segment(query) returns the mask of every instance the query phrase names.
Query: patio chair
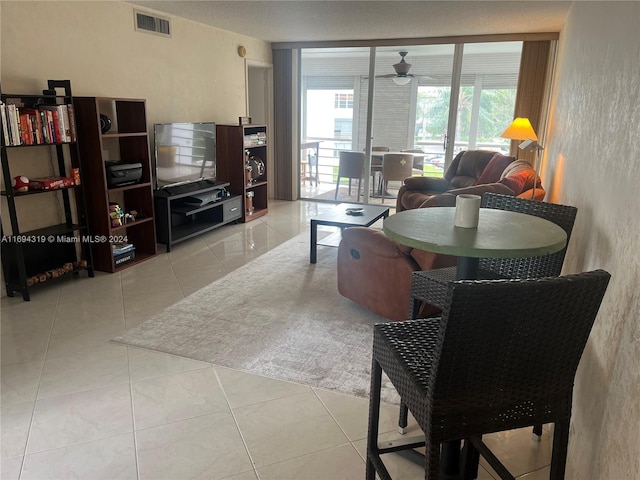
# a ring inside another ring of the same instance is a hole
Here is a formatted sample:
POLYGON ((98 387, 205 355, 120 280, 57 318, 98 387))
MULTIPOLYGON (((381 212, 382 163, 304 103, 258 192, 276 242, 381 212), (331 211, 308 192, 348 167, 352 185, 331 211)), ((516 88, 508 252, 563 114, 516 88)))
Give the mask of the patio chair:
MULTIPOLYGON (((419 171, 421 176, 424 176, 424 167, 425 155, 414 155, 413 160, 413 169, 419 171)), ((423 154, 425 153, 422 149, 404 149, 400 152, 423 154)))
POLYGON ((358 178, 358 184, 357 201, 359 201, 361 184, 363 173, 365 157, 364 153, 355 151, 339 151, 339 163, 335 194, 333 199, 337 199, 338 192, 341 178, 348 178, 349 182, 348 186, 349 196, 351 196, 351 179, 358 178))
POLYGON ((403 181, 407 178, 412 176, 413 168, 413 156, 408 154, 403 154, 389 153, 384 155, 383 160, 381 182, 381 191, 383 205, 389 181, 403 181))
POLYGON ((463 478, 476 478, 480 453, 502 478, 514 478, 482 442, 481 435, 545 423, 554 423, 550 479, 562 479, 564 475, 568 445, 574 376, 610 278, 606 271, 599 270, 569 276, 538 279, 459 281, 448 283, 441 317, 379 324, 374 326, 366 479, 374 480, 376 472, 381 479, 391 478, 379 456, 388 453, 425 446, 425 479, 438 479, 439 473, 454 474, 458 467, 459 441, 465 439, 462 460, 463 478), (424 439, 404 440, 401 445, 386 441, 384 448, 378 445, 378 427, 380 403, 381 375, 384 371, 406 404, 425 435, 424 439), (441 469, 440 445, 443 450, 441 469))
MULTIPOLYGON (((383 155, 372 155, 371 160, 371 168, 373 180, 372 188, 375 196, 379 192, 381 179, 382 168, 383 160, 382 162, 383 155)), ((371 149, 372 152, 389 152, 390 148, 386 146, 372 146, 371 149)))

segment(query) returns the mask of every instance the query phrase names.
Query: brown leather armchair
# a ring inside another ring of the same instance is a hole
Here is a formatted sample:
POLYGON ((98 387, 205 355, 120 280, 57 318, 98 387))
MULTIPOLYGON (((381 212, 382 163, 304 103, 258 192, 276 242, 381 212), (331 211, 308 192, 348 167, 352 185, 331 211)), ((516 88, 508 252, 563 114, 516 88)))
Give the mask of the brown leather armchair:
MULTIPOLYGON (((386 237, 382 231, 361 227, 344 229, 338 252, 338 289, 341 295, 385 318, 399 321, 409 318, 409 305, 412 271, 423 271, 455 265, 456 257, 419 250, 400 245, 386 237)), ((519 196, 531 196, 532 179, 536 173, 526 161, 514 161, 513 157, 505 157, 494 152, 475 151, 461 153, 455 158, 443 178, 413 177, 405 179, 397 198, 396 211, 443 206, 454 207, 457 194, 474 194, 481 195, 488 192, 510 195, 516 194, 513 189, 520 190, 519 196), (491 183, 475 184, 484 177, 490 179, 491 183), (495 170, 485 175, 485 170, 490 167, 495 170), (514 177, 504 181, 509 176, 514 177)), ((536 186, 536 199, 542 199, 545 193, 541 186, 536 186)), ((429 312, 421 312, 424 316, 429 312)))
MULTIPOLYGON (((415 249, 401 245, 387 238, 382 231, 363 227, 354 227, 343 230, 338 252, 338 291, 343 296, 384 318, 400 321, 408 318, 412 271, 427 270, 455 265, 456 261, 455 257, 415 249)), ((426 206, 443 205, 455 205, 455 195, 436 195, 426 206)))

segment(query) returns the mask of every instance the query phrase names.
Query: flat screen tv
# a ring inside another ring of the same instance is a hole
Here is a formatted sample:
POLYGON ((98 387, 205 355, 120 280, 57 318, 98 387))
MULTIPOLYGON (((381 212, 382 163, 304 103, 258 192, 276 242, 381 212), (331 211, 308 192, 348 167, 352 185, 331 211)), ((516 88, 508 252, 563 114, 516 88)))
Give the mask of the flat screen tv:
POLYGON ((200 123, 176 123, 154 124, 154 145, 155 185, 156 189, 208 179, 215 180, 216 176, 216 125, 212 122, 202 122, 200 123))

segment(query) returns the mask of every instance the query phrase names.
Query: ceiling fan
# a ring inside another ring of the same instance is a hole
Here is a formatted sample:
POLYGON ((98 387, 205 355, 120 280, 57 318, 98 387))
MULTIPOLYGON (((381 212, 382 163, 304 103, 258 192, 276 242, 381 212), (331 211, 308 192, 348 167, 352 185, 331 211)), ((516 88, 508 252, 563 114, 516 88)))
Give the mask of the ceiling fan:
MULTIPOLYGON (((376 75, 376 78, 391 78, 394 82, 399 85, 406 85, 410 82, 412 78, 416 78, 416 75, 409 73, 410 68, 413 66, 405 61, 405 56, 409 53, 406 51, 402 51, 398 53, 401 57, 401 60, 397 63, 393 65, 393 67, 396 73, 394 74, 376 75)), ((424 76, 419 74, 419 77, 428 79, 432 79, 432 77, 424 76)))

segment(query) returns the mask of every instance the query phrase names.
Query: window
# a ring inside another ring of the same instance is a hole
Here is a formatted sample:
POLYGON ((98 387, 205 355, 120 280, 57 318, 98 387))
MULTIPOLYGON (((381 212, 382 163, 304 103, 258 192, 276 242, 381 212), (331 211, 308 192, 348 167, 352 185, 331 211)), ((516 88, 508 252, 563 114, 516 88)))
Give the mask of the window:
POLYGON ((335 96, 334 107, 337 109, 345 109, 349 108, 349 109, 353 108, 353 94, 336 93, 335 96))
POLYGON ((353 122, 351 118, 335 118, 334 121, 334 138, 341 140, 350 140, 352 135, 352 126, 353 122))

